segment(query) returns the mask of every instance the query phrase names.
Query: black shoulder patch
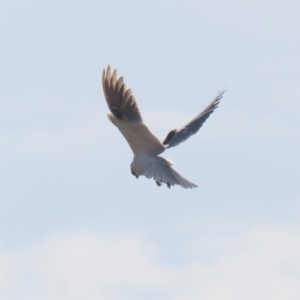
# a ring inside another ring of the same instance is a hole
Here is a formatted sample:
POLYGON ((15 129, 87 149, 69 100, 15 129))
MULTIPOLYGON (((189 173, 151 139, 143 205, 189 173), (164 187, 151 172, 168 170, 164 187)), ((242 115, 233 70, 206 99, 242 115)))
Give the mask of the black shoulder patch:
POLYGON ((119 120, 121 120, 123 117, 123 115, 121 111, 116 108, 112 108, 110 109, 114 116, 119 120))
POLYGON ((167 145, 172 138, 176 132, 176 129, 172 130, 168 133, 168 134, 164 141, 163 142, 164 145, 167 145))

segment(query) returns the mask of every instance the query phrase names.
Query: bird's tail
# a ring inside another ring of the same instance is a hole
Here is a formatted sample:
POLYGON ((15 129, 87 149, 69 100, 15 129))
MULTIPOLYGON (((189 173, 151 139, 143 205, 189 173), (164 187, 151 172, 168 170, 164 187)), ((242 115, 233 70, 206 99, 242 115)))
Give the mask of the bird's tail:
POLYGON ((157 156, 159 157, 155 157, 155 159, 152 163, 150 167, 145 171, 144 175, 148 178, 152 178, 159 183, 163 183, 167 184, 168 187, 175 185, 179 185, 185 189, 192 188, 190 189, 195 188, 198 186, 197 185, 189 181, 177 172, 172 166, 172 162, 169 161, 162 157, 157 156))

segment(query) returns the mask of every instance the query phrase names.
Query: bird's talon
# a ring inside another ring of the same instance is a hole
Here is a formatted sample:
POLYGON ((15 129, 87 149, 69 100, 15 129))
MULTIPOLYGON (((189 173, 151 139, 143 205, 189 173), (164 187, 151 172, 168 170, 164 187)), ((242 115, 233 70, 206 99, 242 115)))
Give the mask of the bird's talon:
POLYGON ((167 184, 167 186, 170 190, 171 185, 168 181, 167 184))
POLYGON ((161 183, 163 182, 159 181, 155 181, 157 185, 157 186, 161 186, 161 183))

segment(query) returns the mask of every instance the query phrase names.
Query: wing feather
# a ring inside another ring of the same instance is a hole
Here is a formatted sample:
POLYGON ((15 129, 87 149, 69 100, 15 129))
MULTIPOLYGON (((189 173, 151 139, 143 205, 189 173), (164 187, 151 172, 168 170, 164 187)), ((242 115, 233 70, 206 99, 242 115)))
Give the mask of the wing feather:
POLYGON ((111 75, 111 69, 110 66, 103 70, 102 79, 104 94, 109 108, 111 112, 108 116, 111 121, 121 132, 129 144, 134 154, 142 153, 155 154, 161 154, 165 149, 164 145, 154 136, 143 122, 137 103, 133 95, 131 90, 126 87, 123 77, 118 78, 116 68, 111 75))
POLYGON ((219 92, 215 98, 204 110, 188 123, 184 126, 181 128, 177 130, 175 129, 170 131, 167 136, 163 142, 163 143, 166 147, 167 148, 174 147, 178 145, 186 140, 193 135, 198 132, 198 131, 202 126, 203 124, 218 106, 219 103, 226 89, 223 89, 225 90, 219 92))

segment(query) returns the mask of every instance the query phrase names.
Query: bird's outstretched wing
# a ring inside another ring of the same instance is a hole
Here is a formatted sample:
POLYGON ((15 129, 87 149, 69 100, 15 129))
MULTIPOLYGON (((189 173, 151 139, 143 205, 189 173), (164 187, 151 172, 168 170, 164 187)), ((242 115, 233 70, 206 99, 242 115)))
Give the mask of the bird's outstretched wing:
POLYGON ((186 125, 179 129, 175 129, 170 131, 167 136, 163 142, 167 149, 168 148, 176 146, 188 139, 191 136, 198 132, 198 131, 206 120, 214 110, 216 108, 217 108, 220 101, 226 89, 223 89, 225 90, 219 92, 216 97, 205 109, 186 125))
POLYGON ((165 183, 168 187, 176 185, 179 185, 186 189, 191 188, 195 188, 198 186, 197 185, 189 181, 178 173, 172 166, 172 163, 162 157, 158 156, 159 157, 155 157, 155 161, 152 161, 148 168, 143 175, 147 177, 148 178, 152 178, 156 181, 158 185, 161 185, 161 183, 165 183))
POLYGON ((123 77, 117 78, 117 70, 115 69, 111 75, 111 67, 109 66, 103 70, 102 80, 103 88, 106 100, 111 113, 108 114, 108 117, 113 124, 119 129, 129 144, 134 154, 145 153, 156 155, 162 153, 165 149, 165 148, 158 139, 154 136, 143 122, 137 103, 130 89, 127 89, 123 77))

